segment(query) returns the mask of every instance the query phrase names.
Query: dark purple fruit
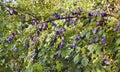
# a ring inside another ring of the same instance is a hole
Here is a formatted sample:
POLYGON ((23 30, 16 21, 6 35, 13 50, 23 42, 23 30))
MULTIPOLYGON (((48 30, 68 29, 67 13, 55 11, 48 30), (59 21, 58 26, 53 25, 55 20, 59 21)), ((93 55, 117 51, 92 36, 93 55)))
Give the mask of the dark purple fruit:
POLYGON ((38 26, 38 30, 41 31, 42 31, 42 26, 38 26))
POLYGON ((74 20, 70 20, 69 23, 72 24, 74 23, 74 20))
POLYGON ((115 26, 114 29, 115 33, 116 32, 119 30, 118 26, 115 26))
POLYGON ((103 17, 107 16, 107 13, 105 12, 101 12, 101 16, 103 17))
POLYGON ((17 10, 13 10, 13 14, 18 15, 18 11, 17 10))
POLYGON ((36 24, 39 24, 39 20, 36 20, 36 24))
POLYGON ((14 50, 14 52, 17 52, 18 50, 19 49, 15 47, 14 50))
POLYGON ((54 16, 59 19, 62 18, 63 18, 63 16, 57 13, 54 13, 54 16))
POLYGON ((9 40, 10 43, 12 41, 14 36, 11 34, 9 37, 8 41, 9 40))
POLYGON ((18 72, 20 72, 20 70, 15 71, 18 72))
POLYGON ((73 17, 74 16, 77 16, 78 15, 78 11, 76 11, 72 12, 73 17))
POLYGON ((29 43, 27 43, 26 45, 25 43, 25 48, 29 48, 29 43))
POLYGON ((74 47, 76 45, 76 41, 74 41, 73 44, 74 47))
POLYGON ((16 34, 12 33, 13 36, 16 36, 14 35, 16 34))
POLYGON ((92 42, 95 43, 100 39, 97 37, 93 37, 92 42))
POLYGON ((63 43, 62 41, 60 45, 62 46, 60 47, 62 47, 66 46, 65 45, 64 41, 63 43))
POLYGON ((25 19, 25 15, 22 14, 22 19, 25 19))
POLYGON ((36 19, 32 19, 31 22, 32 25, 34 25, 36 21, 34 20, 36 19))
POLYGON ((68 27, 71 25, 68 23, 65 25, 68 27))
POLYGON ((66 14, 65 18, 66 17, 69 18, 70 16, 70 14, 66 14))
POLYGON ((38 37, 40 35, 40 31, 38 31, 36 33, 38 37))
POLYGON ((70 48, 73 48, 74 47, 73 44, 70 44, 70 48))
POLYGON ((13 15, 13 10, 10 10, 8 11, 10 15, 13 15))
POLYGON ((60 50, 61 48, 60 43, 57 47, 57 50, 60 50))
POLYGON ((61 53, 59 52, 57 52, 57 57, 60 58, 61 57, 61 53))
POLYGON ((61 31, 64 32, 67 30, 65 28, 61 28, 61 31))
POLYGON ((93 12, 92 11, 88 13, 88 16, 91 17, 93 16, 93 12))
POLYGON ((26 28, 23 26, 22 25, 21 30, 24 30, 26 28))
POLYGON ((64 33, 66 30, 65 28, 61 28, 59 31, 60 34, 64 33))
POLYGON ((54 19, 50 17, 49 20, 50 21, 52 21, 54 19))
POLYGON ((105 59, 102 61, 102 65, 104 65, 105 66, 107 62, 107 59, 105 59))
POLYGON ((74 48, 76 44, 76 41, 74 41, 71 45, 70 43, 70 48, 74 48))
POLYGON ((104 58, 104 54, 103 54, 99 57, 104 58))
POLYGON ((29 25, 25 24, 25 28, 28 28, 28 26, 29 25))
POLYGON ((80 36, 78 34, 76 37, 76 40, 80 40, 80 36))
POLYGON ((103 24, 101 22, 97 21, 96 24, 96 26, 101 26, 103 24))
POLYGON ((95 29, 93 29, 92 32, 94 34, 96 34, 97 30, 95 29))
POLYGON ((109 64, 108 60, 106 59, 105 58, 102 62, 103 67, 104 66, 109 64))
POLYGON ((53 22, 52 21, 52 26, 57 27, 57 24, 53 22))
POLYGON ((45 23, 42 28, 44 30, 46 30, 48 28, 48 24, 46 23, 45 23))
POLYGON ((9 43, 9 41, 5 39, 4 42, 5 43, 9 43))
POLYGON ((50 44, 52 47, 57 40, 56 36, 50 43, 50 44))
POLYGON ((66 43, 62 42, 58 45, 57 50, 59 50, 65 46, 65 44, 66 43))
POLYGON ((56 36, 57 35, 60 34, 59 30, 55 31, 56 36))
POLYGON ((117 26, 120 26, 120 21, 118 21, 117 24, 117 26))
POLYGON ((17 35, 18 33, 17 29, 15 32, 14 30, 14 35, 17 35))
POLYGON ((104 37, 101 41, 101 44, 106 44, 106 39, 104 37))

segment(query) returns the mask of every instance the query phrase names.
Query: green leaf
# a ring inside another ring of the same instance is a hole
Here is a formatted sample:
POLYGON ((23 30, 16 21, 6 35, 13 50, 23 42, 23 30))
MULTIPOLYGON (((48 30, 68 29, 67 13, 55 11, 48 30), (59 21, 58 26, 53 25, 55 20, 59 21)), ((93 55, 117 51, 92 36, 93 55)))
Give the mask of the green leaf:
POLYGON ((116 42, 117 46, 118 45, 120 44, 120 38, 118 38, 116 42))
POLYGON ((40 64, 34 64, 34 70, 42 72, 43 68, 40 64))
POLYGON ((92 44, 88 46, 88 50, 90 51, 91 54, 95 49, 94 48, 95 44, 92 44))
POLYGON ((88 65, 88 61, 90 61, 86 58, 88 57, 84 57, 81 61, 81 63, 83 66, 87 66, 88 65))
POLYGON ((74 58, 74 60, 73 60, 76 65, 78 63, 80 59, 79 54, 77 54, 74 58))
POLYGON ((58 61, 56 62, 57 66, 56 64, 56 70, 57 68, 58 72, 60 72, 63 66, 63 64, 58 61))

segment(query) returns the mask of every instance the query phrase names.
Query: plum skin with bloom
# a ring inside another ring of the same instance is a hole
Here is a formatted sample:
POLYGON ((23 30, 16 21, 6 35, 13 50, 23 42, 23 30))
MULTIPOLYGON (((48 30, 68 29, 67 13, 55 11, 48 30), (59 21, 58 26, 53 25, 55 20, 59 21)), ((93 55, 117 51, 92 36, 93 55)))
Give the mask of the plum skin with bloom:
POLYGON ((88 15, 89 17, 93 16, 93 12, 89 12, 88 15))
POLYGON ((9 39, 9 43, 10 42, 13 40, 14 36, 12 33, 9 37, 8 41, 9 39))
POLYGON ((78 34, 76 37, 76 40, 80 40, 80 36, 78 34))
POLYGON ((18 11, 16 10, 10 10, 8 11, 10 15, 14 15, 12 14, 18 15, 18 11))
POLYGON ((14 52, 17 52, 18 50, 19 49, 15 47, 14 50, 14 52))
POLYGON ((62 47, 66 45, 64 44, 66 43, 62 42, 60 44, 62 47))
POLYGON ((32 19, 31 22, 33 26, 35 23, 35 19, 32 19))
POLYGON ((54 16, 59 19, 63 18, 63 16, 57 13, 54 13, 54 16))
POLYGON ((69 45, 71 47, 69 48, 74 48, 76 45, 76 41, 73 42, 73 43, 69 45))
POLYGON ((62 42, 58 45, 57 50, 59 50, 65 46, 65 44, 66 43, 62 42))
POLYGON ((103 38, 101 41, 101 44, 106 44, 106 39, 103 38))
POLYGON ((17 10, 13 10, 13 14, 18 15, 18 11, 17 10))
POLYGON ((29 25, 25 24, 25 28, 28 28, 28 26, 29 25))
POLYGON ((110 64, 110 62, 106 59, 105 58, 102 62, 102 65, 105 66, 110 64))
POLYGON ((56 52, 58 53, 56 54, 59 59, 61 57, 61 53, 60 52, 56 52))
POLYGON ((26 18, 24 14, 22 14, 22 19, 25 19, 26 18))
POLYGON ((52 21, 52 26, 57 27, 57 24, 53 22, 52 21))
POLYGON ((114 27, 114 31, 116 32, 120 29, 117 27, 118 26, 114 27))
POLYGON ((93 37, 92 42, 95 43, 100 39, 97 37, 93 37))
POLYGON ((26 45, 25 43, 25 48, 29 48, 29 43, 27 43, 26 45))
POLYGON ((48 28, 48 24, 46 23, 45 23, 42 28, 44 30, 46 30, 48 28))
POLYGON ((101 12, 101 16, 103 17, 108 15, 107 14, 106 12, 101 12))

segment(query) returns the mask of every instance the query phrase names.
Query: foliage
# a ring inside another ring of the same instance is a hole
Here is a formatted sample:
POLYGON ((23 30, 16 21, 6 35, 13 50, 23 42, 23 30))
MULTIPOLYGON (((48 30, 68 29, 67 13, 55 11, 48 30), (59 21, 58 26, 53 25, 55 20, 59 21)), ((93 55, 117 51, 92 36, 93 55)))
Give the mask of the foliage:
POLYGON ((119 72, 120 70, 120 56, 119 58, 120 53, 119 48, 120 50, 120 23, 119 19, 120 14, 119 5, 119 1, 117 0, 15 0, 17 1, 11 0, 0 0, 0 72, 14 72, 12 71, 21 72, 109 72, 119 72))

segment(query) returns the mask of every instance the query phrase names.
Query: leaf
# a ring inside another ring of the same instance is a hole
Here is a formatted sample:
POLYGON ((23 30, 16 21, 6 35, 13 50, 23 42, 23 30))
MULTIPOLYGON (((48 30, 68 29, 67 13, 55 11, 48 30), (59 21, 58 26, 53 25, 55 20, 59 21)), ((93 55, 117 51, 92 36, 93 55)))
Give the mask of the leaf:
POLYGON ((88 61, 90 61, 86 58, 88 57, 84 57, 81 61, 81 63, 83 66, 87 66, 88 65, 88 61))
POLYGON ((34 64, 34 70, 42 72, 43 68, 40 64, 34 64))
POLYGON ((97 51, 96 52, 98 55, 101 51, 101 46, 100 46, 97 44, 92 44, 88 46, 88 51, 89 49, 90 53, 93 53, 93 51, 97 51))
POLYGON ((92 53, 95 49, 94 48, 94 44, 88 46, 88 50, 92 53))
POLYGON ((63 66, 63 64, 58 61, 56 62, 57 66, 56 64, 56 70, 57 68, 58 72, 60 72, 63 66))
POLYGON ((119 45, 120 43, 120 37, 118 40, 117 38, 116 44, 119 45))
POLYGON ((79 54, 77 54, 74 58, 74 60, 73 60, 76 65, 78 63, 80 59, 79 54))
POLYGON ((64 50, 62 50, 61 53, 62 57, 66 57, 66 56, 68 53, 68 51, 64 50))

